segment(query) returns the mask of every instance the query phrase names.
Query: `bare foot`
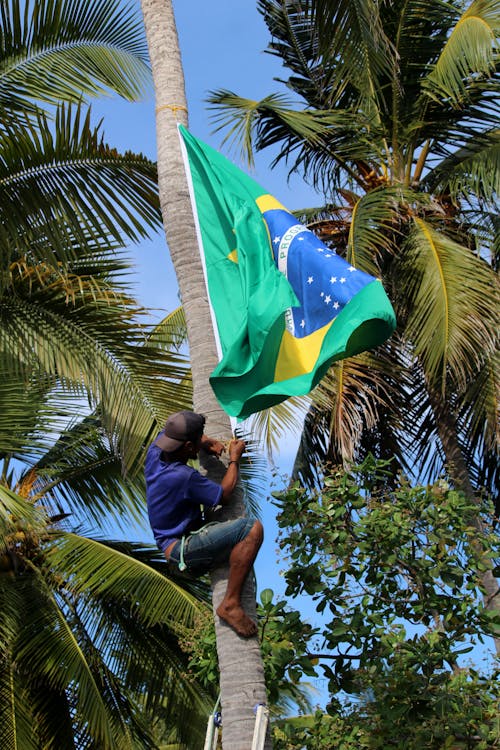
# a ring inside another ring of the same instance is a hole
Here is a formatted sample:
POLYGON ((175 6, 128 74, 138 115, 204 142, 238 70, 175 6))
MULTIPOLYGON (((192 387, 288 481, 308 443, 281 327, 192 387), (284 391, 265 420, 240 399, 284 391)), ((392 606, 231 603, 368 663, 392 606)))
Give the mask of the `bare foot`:
POLYGON ((223 600, 216 611, 217 615, 229 625, 241 636, 247 638, 254 636, 257 632, 257 626, 244 611, 241 606, 225 604, 223 600))

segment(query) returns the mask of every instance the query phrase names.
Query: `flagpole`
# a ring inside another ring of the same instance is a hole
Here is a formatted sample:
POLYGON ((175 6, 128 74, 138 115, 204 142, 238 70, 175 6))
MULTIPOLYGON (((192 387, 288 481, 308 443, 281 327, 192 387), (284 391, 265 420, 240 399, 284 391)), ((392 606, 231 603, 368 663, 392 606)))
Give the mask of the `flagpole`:
POLYGON ((187 151, 178 122, 177 129, 180 141, 181 150, 187 181, 194 220, 198 244, 198 248, 200 256, 207 293, 207 297, 214 335, 218 358, 220 363, 222 356, 222 350, 218 328, 214 310, 210 298, 206 262, 203 250, 203 242, 196 204, 194 188, 187 151))
MULTIPOLYGON (((211 302, 208 283, 208 276, 205 255, 203 251, 203 243, 199 218, 196 205, 195 194, 186 146, 179 127, 179 123, 177 123, 177 129, 180 141, 181 150, 192 208, 199 251, 207 293, 207 297, 216 347, 219 363, 222 358, 222 349, 218 327, 214 309, 211 302)), ((229 415, 232 433, 234 438, 237 422, 237 418, 229 415)))

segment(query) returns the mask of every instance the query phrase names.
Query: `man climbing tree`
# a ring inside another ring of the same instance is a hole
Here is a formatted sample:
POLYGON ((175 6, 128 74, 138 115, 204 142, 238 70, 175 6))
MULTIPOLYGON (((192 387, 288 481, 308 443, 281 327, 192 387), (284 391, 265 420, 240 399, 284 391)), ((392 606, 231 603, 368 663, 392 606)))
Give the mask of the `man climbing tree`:
POLYGON ((246 445, 242 440, 231 440, 228 447, 229 461, 227 470, 219 485, 186 464, 189 460, 197 458, 202 446, 210 454, 220 456, 225 449, 223 443, 203 434, 205 419, 203 415, 184 410, 170 416, 163 430, 148 450, 145 468, 149 519, 157 543, 171 566, 194 576, 202 575, 217 566, 229 562, 229 576, 225 596, 217 608, 217 615, 231 626, 240 636, 251 637, 257 633, 257 625, 244 611, 241 605, 242 587, 252 567, 263 539, 263 528, 260 521, 246 517, 221 522, 213 521, 206 524, 200 505, 209 510, 228 503, 238 480, 239 462, 246 445))

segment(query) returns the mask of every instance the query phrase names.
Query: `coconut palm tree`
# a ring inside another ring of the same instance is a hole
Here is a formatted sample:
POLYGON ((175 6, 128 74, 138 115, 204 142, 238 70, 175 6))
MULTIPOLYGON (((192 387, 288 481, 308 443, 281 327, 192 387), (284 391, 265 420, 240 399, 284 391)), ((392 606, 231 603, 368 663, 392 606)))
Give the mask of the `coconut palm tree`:
MULTIPOLYGON (((157 706, 163 704, 163 716, 184 742, 202 742, 202 723, 209 709, 201 691, 187 676, 187 665, 178 643, 179 634, 190 627, 200 607, 200 587, 187 588, 165 576, 161 555, 152 546, 110 541, 102 536, 106 528, 142 514, 144 491, 142 479, 123 478, 120 462, 96 416, 83 417, 61 433, 61 418, 65 412, 74 414, 79 407, 63 393, 58 397, 34 386, 30 393, 29 420, 23 403, 17 398, 5 405, 1 418, 2 434, 24 434, 26 445, 8 453, 3 440, 3 481, 0 490, 0 586, 2 605, 0 617, 0 686, 1 702, 0 741, 3 748, 81 747, 120 748, 158 747, 150 730, 157 706), (30 451, 39 458, 23 466, 20 457, 30 451), (99 537, 84 530, 100 525, 99 537), (198 722, 186 721, 187 712, 198 716, 198 722), (37 421, 43 428, 43 434, 38 434, 37 421)), ((22 395, 25 385, 10 379, 10 395, 22 395)))
POLYGON ((4 748, 79 747, 148 747, 156 745, 145 720, 160 701, 164 717, 178 716, 179 739, 197 736, 182 726, 183 706, 202 711, 203 697, 181 677, 186 665, 178 647, 175 627, 187 626, 200 606, 193 597, 204 592, 198 587, 190 592, 161 574, 158 553, 141 545, 112 544, 104 535, 110 524, 142 518, 144 490, 134 473, 146 444, 170 411, 189 405, 191 392, 184 358, 170 348, 169 321, 152 333, 125 282, 129 267, 122 250, 125 243, 143 236, 160 221, 155 166, 141 155, 121 155, 105 143, 82 99, 112 89, 131 99, 137 96, 148 73, 141 22, 118 2, 70 2, 46 0, 23 3, 12 0, 1 11, 0 126, 0 250, 0 359, 2 415, 0 421, 0 582, 2 607, 0 617, 0 743, 4 748), (131 470, 126 480, 122 475, 123 467, 131 470))
MULTIPOLYGON (((34 367, 52 388, 51 378, 88 396, 92 409, 99 403, 103 422, 128 467, 143 447, 144 440, 174 407, 181 392, 175 388, 175 400, 165 377, 155 382, 146 376, 158 360, 155 349, 142 349, 140 358, 137 354, 137 343, 144 344, 144 329, 139 323, 137 306, 124 289, 125 259, 120 254, 125 243, 143 237, 160 222, 155 165, 141 155, 119 153, 103 141, 100 128, 92 126, 90 109, 84 109, 83 99, 112 89, 128 99, 137 98, 148 77, 147 55, 140 18, 115 0, 100 2, 53 2, 21 3, 15 0, 1 11, 2 40, 0 78, 0 169, 3 181, 0 190, 0 315, 2 319, 0 350, 12 373, 30 379, 34 367), (122 407, 125 397, 131 403, 127 414, 122 407), (165 404, 156 409, 161 396, 165 404)), ((170 373, 179 384, 179 372, 170 373)))
MULTIPOLYGON (((297 471, 313 482, 311 456, 338 462, 362 459, 366 451, 396 456, 401 467, 432 479, 445 468, 454 485, 472 497, 484 487, 491 492, 498 478, 497 380, 494 362, 498 313, 495 276, 498 223, 495 207, 499 189, 498 38, 500 7, 498 0, 449 1, 330 3, 325 0, 259 0, 258 5, 273 38, 268 51, 280 58, 290 74, 284 82, 295 98, 276 93, 256 102, 226 91, 213 92, 211 99, 219 126, 228 130, 226 137, 252 149, 275 148, 274 164, 284 160, 323 193, 326 206, 298 213, 337 251, 364 270, 382 278, 398 315, 398 330, 394 337, 380 349, 334 365, 318 390, 306 421, 297 471)), ((500 606, 497 584, 489 570, 483 576, 487 606, 500 606)))
MULTIPOLYGON (((220 409, 210 388, 208 379, 217 362, 217 358, 200 258, 197 249, 197 242, 177 130, 177 121, 187 126, 187 112, 182 67, 174 18, 171 3, 163 0, 142 0, 142 7, 156 94, 158 169, 160 197, 167 240, 176 272, 187 323, 193 384, 193 401, 195 410, 207 416, 207 432, 224 440, 232 437, 229 419, 220 409)), ((266 702, 262 662, 256 638, 245 641, 216 617, 217 646, 221 679, 221 696, 223 719, 223 746, 231 750, 246 750, 251 746, 255 720, 253 709, 256 704, 266 702)), ((214 611, 223 597, 227 580, 227 569, 215 571, 212 578, 214 611)), ((255 617, 255 590, 250 580, 245 589, 243 606, 249 615, 255 617)), ((201 457, 210 477, 220 481, 225 468, 220 462, 201 457)), ((241 492, 235 493, 228 517, 235 517, 244 511, 241 492)))

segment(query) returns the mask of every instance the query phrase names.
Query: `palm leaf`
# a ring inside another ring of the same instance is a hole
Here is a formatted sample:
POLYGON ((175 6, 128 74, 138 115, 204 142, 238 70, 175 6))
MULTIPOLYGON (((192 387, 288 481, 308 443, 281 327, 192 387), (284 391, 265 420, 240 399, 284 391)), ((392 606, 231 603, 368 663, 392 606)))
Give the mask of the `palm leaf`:
MULTIPOLYGON (((7 656, 4 645, 2 658, 0 662, 0 738, 1 746, 7 750, 17 750, 16 733, 15 698, 13 687, 13 680, 12 665, 7 656)), ((6 592, 2 591, 2 595, 6 592)))
POLYGON ((256 413, 250 418, 246 428, 251 435, 255 435, 257 440, 264 445, 269 459, 274 464, 273 456, 280 452, 288 433, 295 434, 300 434, 305 414, 309 405, 309 398, 292 397, 282 403, 256 413))
MULTIPOLYGON (((430 65, 435 64, 449 35, 457 20, 458 13, 453 3, 444 3, 439 0, 407 0, 407 2, 386 6, 383 10, 383 23, 385 32, 394 44, 397 57, 397 65, 391 77, 390 95, 394 98, 393 105, 397 105, 397 118, 392 124, 397 127, 401 124, 414 128, 416 123, 423 126, 422 120, 429 105, 428 96, 422 97, 422 82, 428 74, 430 65)), ((439 116, 439 112, 432 111, 432 117, 439 116)))
POLYGON ((258 7, 264 18, 272 37, 269 49, 280 57, 296 75, 288 79, 288 85, 302 95, 313 106, 335 107, 348 87, 368 105, 378 88, 378 80, 382 74, 389 72, 391 65, 391 48, 384 33, 377 4, 371 0, 360 0, 354 3, 341 1, 334 6, 330 3, 309 1, 284 3, 277 0, 260 0, 258 7))
POLYGON ((327 377, 314 394, 314 402, 324 408, 327 404, 330 411, 330 433, 338 453, 345 465, 354 461, 356 457, 355 451, 364 430, 372 430, 377 424, 380 410, 390 405, 394 397, 391 386, 396 379, 395 374, 399 371, 393 358, 385 355, 382 347, 374 352, 368 352, 334 364, 330 370, 327 377))
POLYGON ((249 163, 253 164, 253 149, 258 150, 279 144, 280 148, 271 165, 272 169, 283 160, 288 162, 294 159, 290 172, 301 170, 314 187, 321 188, 328 197, 342 184, 341 175, 344 170, 352 181, 365 188, 365 182, 354 165, 359 161, 369 164, 378 162, 384 147, 383 133, 370 116, 357 108, 329 110, 292 109, 288 100, 279 95, 271 95, 258 102, 241 98, 228 91, 212 91, 208 100, 216 110, 213 120, 217 125, 216 130, 228 129, 223 142, 238 143, 249 163))
MULTIPOLYGON (((3 750, 39 750, 39 745, 34 728, 34 719, 32 709, 32 703, 29 696, 20 681, 15 667, 10 656, 10 643, 8 648, 2 646, 2 658, 0 662, 0 745, 3 750)), ((0 585, 0 591, 2 595, 2 602, 12 595, 12 589, 8 591, 0 585)))
POLYGON ((495 207, 497 197, 500 193, 500 129, 480 136, 476 136, 466 147, 457 150, 439 164, 437 168, 431 171, 424 180, 424 185, 428 185, 434 191, 439 190, 448 191, 452 200, 457 204, 461 199, 470 200, 471 195, 495 207))
MULTIPOLYGON (((0 391, 0 457, 19 457, 27 451, 27 441, 29 445, 29 452, 31 456, 45 449, 61 428, 61 419, 62 403, 55 409, 51 408, 48 395, 51 385, 48 379, 44 382, 34 378, 24 377, 14 372, 14 363, 6 364, 7 353, 2 352, 0 363, 0 377, 2 384, 0 391)), ((74 404, 67 403, 66 414, 68 419, 74 404)))
POLYGON ((454 407, 457 418, 457 423, 462 437, 461 446, 470 467, 472 481, 477 488, 485 488, 496 502, 498 513, 499 507, 498 489, 499 471, 498 450, 500 445, 499 422, 498 418, 500 389, 498 379, 497 355, 487 359, 480 371, 469 383, 464 393, 457 398, 454 407))
MULTIPOLYGON (((178 734, 184 738, 187 746, 197 746, 203 739, 199 734, 204 731, 205 718, 210 713, 211 707, 207 697, 188 672, 188 658, 179 648, 178 638, 164 625, 156 625, 148 628, 146 638, 143 624, 131 612, 129 607, 114 603, 107 598, 97 600, 93 599, 100 607, 92 606, 90 614, 83 623, 87 631, 86 637, 89 650, 95 647, 105 654, 116 680, 127 687, 127 695, 138 697, 140 715, 153 732, 155 723, 161 719, 166 725, 176 729, 178 734)), ((80 607, 82 614, 88 614, 88 608, 80 607)), ((191 637, 188 630, 186 637, 191 637)))
MULTIPOLYGON (((161 575, 165 575, 165 559, 163 553, 160 552, 156 544, 149 544, 138 542, 104 539, 92 533, 92 538, 96 539, 112 549, 116 550, 130 557, 147 566, 161 575)), ((195 578, 192 579, 180 573, 178 575, 174 569, 173 571, 169 571, 169 577, 181 586, 185 591, 196 599, 200 605, 211 603, 211 592, 207 577, 195 578)))
POLYGON ((110 88, 129 100, 137 99, 150 75, 147 66, 147 52, 141 20, 136 10, 115 0, 43 0, 31 1, 12 0, 2 4, 1 13, 3 64, 0 76, 0 107, 20 111, 32 109, 35 100, 53 103, 61 101, 79 101, 83 95, 92 96, 107 93, 110 88))
POLYGON ((6 487, 0 485, 0 551, 3 552, 6 547, 6 537, 19 532, 23 534, 25 529, 38 536, 44 532, 46 520, 46 515, 42 509, 35 507, 23 497, 6 487))
MULTIPOLYGON (((240 143, 242 153, 250 165, 253 165, 253 137, 255 132, 257 150, 273 143, 282 137, 278 134, 284 131, 288 133, 288 125, 292 126, 291 132, 300 133, 300 138, 319 144, 321 134, 326 133, 322 112, 302 112, 291 109, 291 103, 285 96, 273 94, 259 101, 244 99, 226 90, 211 91, 208 101, 216 112, 211 119, 217 126, 216 130, 229 129, 222 143, 240 143)), ((300 141, 292 136, 286 150, 292 153, 300 141)))
POLYGON ((361 197, 353 208, 349 232, 346 257, 348 261, 356 267, 378 278, 388 257, 396 254, 400 236, 399 232, 395 229, 399 224, 400 207, 405 191, 389 187, 382 187, 373 190, 361 197))
MULTIPOLYGON (((97 416, 90 416, 70 426, 59 435, 57 440, 44 454, 38 462, 29 468, 27 476, 31 478, 35 475, 37 480, 32 484, 31 497, 46 506, 50 498, 53 514, 70 513, 73 523, 83 520, 87 523, 95 523, 100 529, 121 527, 125 524, 144 524, 144 498, 145 490, 143 478, 133 477, 123 478, 121 460, 111 448, 97 416)), ((18 481, 22 486, 24 475, 18 481)))
POLYGON ((75 595, 91 594, 105 596, 125 602, 137 611, 137 615, 145 624, 166 623, 191 624, 199 606, 195 599, 174 582, 142 563, 97 541, 66 532, 55 535, 48 557, 52 570, 68 580, 75 595))
POLYGON ((449 99, 455 107, 460 107, 467 98, 469 88, 474 88, 478 79, 490 77, 495 69, 495 53, 497 46, 497 35, 499 24, 500 5, 498 0, 474 0, 459 20, 446 43, 438 60, 427 77, 425 88, 430 96, 449 99))
MULTIPOLYGON (((29 704, 32 723, 31 732, 36 742, 36 747, 63 747, 68 750, 76 750, 73 722, 74 708, 64 690, 52 688, 42 677, 32 682, 22 680, 22 691, 26 696, 26 700, 29 704)), ((18 742, 24 740, 16 728, 18 742)))
POLYGON ((321 478, 322 467, 325 463, 346 466, 363 458, 369 451, 383 458, 394 456, 397 467, 407 467, 404 452, 401 448, 401 437, 404 433, 404 416, 408 408, 408 384, 400 350, 395 340, 391 339, 387 344, 374 350, 334 363, 312 395, 312 405, 305 419, 303 431, 293 470, 293 478, 299 478, 309 486, 314 486, 321 478))
POLYGON ((104 286, 98 294, 92 285, 83 285, 84 279, 74 278, 75 299, 73 304, 68 304, 68 279, 48 278, 44 286, 30 289, 31 280, 22 278, 17 285, 16 295, 4 296, 0 303, 0 315, 4 323, 0 337, 0 347, 7 351, 11 361, 17 361, 22 370, 30 374, 34 366, 41 373, 56 374, 65 387, 83 394, 86 390, 93 405, 100 404, 103 424, 113 445, 117 442, 128 466, 132 465, 144 448, 144 444, 169 412, 176 411, 189 400, 189 389, 181 385, 186 375, 185 356, 143 345, 147 331, 133 319, 137 311, 132 300, 104 286))
POLYGON ((30 598, 26 606, 28 615, 22 623, 16 644, 15 656, 21 671, 25 670, 31 674, 31 679, 38 677, 45 681, 54 689, 64 690, 73 685, 76 693, 78 709, 86 718, 89 732, 103 747, 113 747, 113 739, 105 705, 86 658, 53 597, 52 593, 41 575, 32 569, 34 576, 30 576, 30 583, 24 582, 25 596, 30 598))
MULTIPOLYGON (((46 682, 48 690, 36 692, 32 705, 38 724, 51 720, 51 709, 63 690, 70 702, 78 748, 91 737, 102 747, 152 747, 149 727, 129 698, 143 694, 145 686, 158 689, 160 697, 169 693, 172 682, 177 684, 180 698, 191 699, 194 689, 181 674, 186 668, 185 660, 180 658, 177 641, 172 635, 172 629, 181 630, 198 608, 196 601, 177 586, 143 564, 95 541, 88 557, 84 552, 91 541, 62 533, 53 538, 56 545, 48 548, 48 556, 42 560, 43 576, 30 564, 31 576, 14 579, 17 592, 24 592, 22 604, 14 609, 24 625, 15 632, 15 650, 18 673, 24 679, 28 678, 27 663, 30 667, 28 685, 33 679, 46 682), (105 559, 114 560, 114 581, 109 580, 109 567, 105 559), (99 691, 99 703, 95 705, 94 689, 99 691), (132 654, 137 665, 130 674, 132 654), (153 603, 159 596, 159 606, 153 603), (149 635, 145 639, 145 624, 149 635), (55 596, 49 591, 54 586, 55 596)), ((174 708, 178 703, 174 699, 168 715, 172 717, 174 708)))
POLYGON ((80 106, 73 110, 60 105, 56 113, 55 132, 44 114, 39 111, 35 126, 31 121, 18 118, 15 125, 8 127, 0 134, 1 228, 0 237, 3 241, 3 268, 7 267, 10 260, 24 254, 54 265, 61 261, 72 260, 91 242, 94 247, 121 244, 124 237, 134 240, 147 235, 147 228, 157 228, 160 221, 155 165, 141 155, 127 154, 123 156, 102 142, 98 129, 90 126, 90 109, 83 118, 80 106))
POLYGON ((174 348, 178 350, 188 343, 186 320, 183 306, 180 306, 163 318, 150 335, 149 341, 150 345, 157 344, 161 347, 174 348))
MULTIPOLYGON (((117 745, 131 748, 140 747, 151 747, 153 743, 146 719, 137 709, 134 692, 130 688, 126 674, 116 674, 113 653, 117 642, 130 649, 131 641, 126 646, 116 634, 120 628, 108 626, 109 612, 105 618, 96 617, 96 601, 87 602, 83 601, 76 604, 66 598, 61 606, 85 654, 107 710, 108 718, 117 745), (86 614, 86 618, 80 617, 80 609, 86 614), (104 624, 103 633, 98 629, 104 624), (106 635, 110 636, 108 640, 104 640, 106 635), (81 605, 85 604, 85 610, 81 605)), ((80 712, 75 714, 75 736, 78 742, 79 735, 88 736, 86 717, 80 712)))
POLYGON ((414 344, 415 350, 430 378, 439 380, 443 389, 448 370, 455 384, 464 384, 468 374, 474 373, 480 367, 486 352, 494 350, 495 311, 491 309, 490 300, 494 290, 494 281, 489 267, 469 250, 433 228, 430 224, 420 219, 415 219, 404 260, 399 268, 401 282, 406 290, 407 297, 403 304, 409 308, 405 334, 414 344))
POLYGON ((484 365, 474 379, 469 382, 466 390, 460 399, 462 408, 460 419, 464 421, 466 425, 465 433, 468 437, 468 452, 473 455, 478 453, 478 446, 483 440, 488 450, 495 450, 500 443, 500 437, 498 417, 499 409, 499 388, 497 362, 497 356, 495 354, 486 360, 484 365))

